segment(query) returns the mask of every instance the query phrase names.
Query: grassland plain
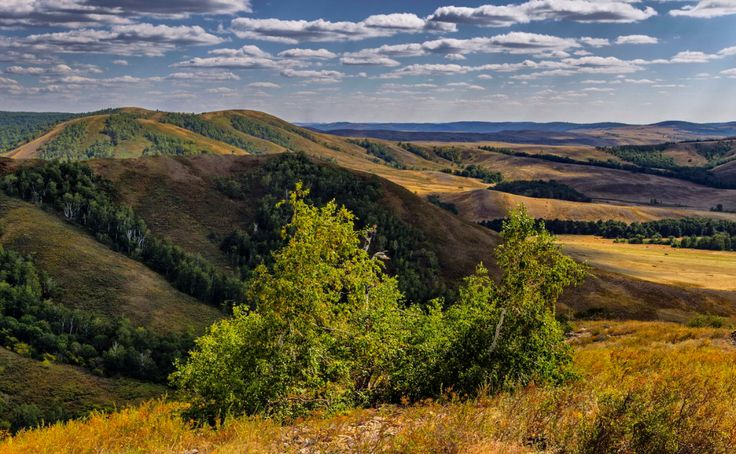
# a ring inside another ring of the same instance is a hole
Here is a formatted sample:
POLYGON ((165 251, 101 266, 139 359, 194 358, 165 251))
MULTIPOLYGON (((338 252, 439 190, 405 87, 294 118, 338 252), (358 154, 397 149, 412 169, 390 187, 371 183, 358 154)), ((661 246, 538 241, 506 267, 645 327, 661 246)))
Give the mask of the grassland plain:
POLYGON ((319 452, 488 453, 522 453, 546 450, 560 452, 732 452, 736 445, 736 349, 728 338, 728 328, 692 328, 673 323, 589 321, 576 323, 569 339, 575 350, 575 366, 579 377, 559 387, 530 387, 470 401, 459 401, 449 393, 446 400, 351 411, 337 415, 319 415, 283 424, 258 418, 232 419, 216 429, 190 426, 180 415, 181 403, 156 401, 109 415, 98 413, 82 421, 75 421, 21 433, 0 443, 0 451, 10 453, 159 453, 182 452, 217 453, 256 452, 315 453, 319 452))
POLYGON ((712 251, 692 249, 679 249, 664 245, 644 244, 640 245, 620 243, 615 243, 611 240, 591 236, 571 235, 562 235, 558 237, 565 252, 580 261, 588 263, 594 267, 648 281, 679 286, 717 290, 736 291, 736 281, 734 274, 736 270, 736 254, 730 252, 712 251))
POLYGON ((464 192, 439 194, 442 200, 456 205, 461 215, 467 219, 477 222, 483 220, 504 218, 508 210, 521 204, 525 205, 532 216, 545 219, 560 219, 594 221, 601 219, 628 222, 643 222, 668 218, 699 217, 705 217, 729 220, 736 220, 736 213, 722 213, 705 210, 696 210, 678 207, 643 205, 624 205, 596 202, 588 203, 526 197, 518 195, 483 189, 464 192))

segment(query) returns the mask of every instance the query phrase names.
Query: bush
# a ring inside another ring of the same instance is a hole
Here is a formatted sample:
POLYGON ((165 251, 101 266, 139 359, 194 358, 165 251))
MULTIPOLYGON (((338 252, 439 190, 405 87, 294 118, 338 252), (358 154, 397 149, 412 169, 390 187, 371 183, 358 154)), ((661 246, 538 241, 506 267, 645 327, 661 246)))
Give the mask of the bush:
POLYGON ((247 287, 255 310, 236 306, 234 318, 216 323, 208 334, 198 339, 186 362, 179 362, 171 379, 192 402, 192 415, 212 420, 232 414, 269 414, 284 417, 300 416, 316 410, 335 412, 349 407, 442 395, 448 388, 470 397, 482 389, 499 390, 533 381, 558 383, 570 376, 571 355, 553 308, 563 289, 580 281, 586 270, 561 253, 551 236, 521 209, 513 212, 503 231, 504 244, 497 249, 497 261, 503 272, 502 281, 496 285, 482 265, 463 283, 457 303, 443 311, 443 300, 436 300, 426 309, 414 304, 404 308, 396 279, 384 275, 378 254, 368 255, 372 234, 370 229, 355 231, 353 214, 333 201, 321 209, 307 204, 299 185, 288 201, 293 211, 291 222, 282 229, 286 245, 274 254, 272 266, 259 265, 247 287))

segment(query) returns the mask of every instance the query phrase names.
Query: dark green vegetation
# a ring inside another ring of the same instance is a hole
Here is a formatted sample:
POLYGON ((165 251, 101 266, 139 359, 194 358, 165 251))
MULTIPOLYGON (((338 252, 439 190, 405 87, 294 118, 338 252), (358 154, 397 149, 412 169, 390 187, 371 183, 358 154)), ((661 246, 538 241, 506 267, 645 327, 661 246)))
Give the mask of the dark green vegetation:
POLYGON ((113 145, 118 145, 122 142, 133 138, 141 134, 143 130, 142 126, 137 120, 138 116, 128 113, 116 113, 107 117, 103 131, 103 133, 109 137, 113 145))
POLYGON ((427 160, 432 160, 433 157, 428 151, 421 147, 409 142, 398 142, 397 145, 407 151, 427 160))
POLYGON ((443 172, 459 176, 470 178, 476 178, 481 180, 485 183, 499 183, 503 181, 503 176, 500 172, 492 171, 482 166, 472 164, 470 165, 462 166, 461 169, 443 169, 443 172))
POLYGON ((47 275, 38 271, 32 262, 13 252, 0 248, 0 345, 24 356, 40 360, 54 361, 86 367, 96 374, 109 376, 122 375, 157 382, 163 382, 171 370, 174 359, 179 357, 191 347, 193 337, 184 335, 159 335, 140 327, 133 327, 126 319, 102 318, 85 311, 70 309, 52 302, 53 283, 47 275))
POLYGON ((478 149, 508 155, 576 165, 587 165, 652 175, 683 180, 706 186, 723 189, 736 189, 736 182, 729 179, 725 179, 718 176, 705 167, 680 167, 675 165, 665 168, 651 167, 629 163, 622 163, 611 160, 607 161, 592 159, 581 161, 564 156, 541 153, 528 153, 507 148, 501 148, 481 145, 478 149))
POLYGON ((50 207, 63 215, 65 219, 80 224, 113 249, 141 261, 164 276, 178 289, 206 303, 225 309, 235 302, 243 302, 242 284, 238 279, 225 275, 208 262, 183 250, 167 241, 151 235, 144 221, 129 208, 116 204, 114 191, 104 179, 94 176, 89 168, 83 164, 50 162, 35 168, 22 168, 2 179, 2 188, 7 194, 50 207))
MULTIPOLYGON (((201 115, 180 113, 168 113, 163 117, 162 121, 175 125, 212 139, 221 141, 254 154, 258 154, 263 152, 250 141, 234 133, 230 129, 215 122, 204 119, 201 115)), ((243 127, 253 129, 242 122, 237 121, 232 125, 235 127, 243 127)))
POLYGON ((668 143, 653 145, 631 145, 612 147, 605 147, 597 148, 623 160, 639 166, 644 167, 667 169, 673 169, 677 167, 673 159, 662 153, 673 144, 668 143))
POLYGON ((0 154, 12 150, 25 143, 37 137, 58 123, 74 117, 74 114, 64 113, 40 113, 18 112, 0 112, 0 154))
POLYGON ((56 159, 71 161, 83 160, 87 159, 112 157, 116 147, 125 142, 140 136, 143 132, 143 128, 137 120, 138 116, 128 113, 121 112, 109 114, 105 119, 103 127, 99 135, 89 129, 93 126, 87 121, 79 121, 66 125, 58 135, 40 148, 40 157, 47 160, 56 159))
POLYGON ((504 192, 530 197, 555 199, 582 202, 591 202, 591 199, 568 185, 552 180, 548 181, 538 180, 532 180, 528 181, 513 181, 501 182, 488 189, 504 192))
POLYGON ((426 198, 429 202, 454 214, 459 214, 459 211, 456 205, 452 203, 443 202, 438 195, 431 195, 426 198))
POLYGON ((522 211, 513 212, 503 230, 504 244, 496 250, 497 263, 503 272, 500 283, 495 283, 481 264, 461 287, 457 301, 445 310, 440 299, 425 307, 406 303, 395 278, 385 275, 382 255, 369 253, 374 228, 355 230, 353 213, 331 201, 321 209, 304 201, 305 193, 298 184, 288 201, 293 216, 282 232, 285 245, 273 254, 272 264, 257 266, 248 287, 249 299, 255 303, 253 310, 236 306, 233 318, 214 324, 209 334, 197 339, 197 347, 172 377, 193 404, 192 415, 212 420, 230 415, 264 413, 294 418, 318 410, 333 412, 353 407, 410 399, 439 396, 448 388, 464 396, 474 396, 483 386, 494 392, 531 381, 556 383, 570 377, 571 354, 553 307, 564 289, 583 280, 585 270, 560 252, 552 237, 522 211))
POLYGON ((365 149, 368 154, 374 156, 387 164, 397 168, 402 168, 402 166, 396 158, 392 151, 384 144, 366 139, 360 140, 351 140, 350 142, 360 146, 365 149))
POLYGON ((262 122, 258 122, 245 116, 239 115, 234 115, 230 120, 233 128, 246 134, 272 142, 287 148, 292 148, 292 144, 289 138, 274 128, 262 122))
MULTIPOLYGON (((612 239, 623 239, 634 244, 650 243, 657 244, 668 244, 674 247, 729 251, 736 250, 736 222, 703 218, 684 218, 680 219, 667 219, 642 223, 635 223, 627 224, 623 222, 610 220, 604 221, 541 220, 537 220, 553 233, 558 234, 594 235, 612 239)), ((481 221, 484 226, 499 231, 503 225, 504 219, 481 221)))
POLYGON ((152 130, 147 130, 144 134, 145 138, 151 142, 151 145, 145 148, 143 152, 144 156, 172 155, 177 156, 189 156, 206 152, 206 150, 200 150, 195 142, 172 136, 163 134, 152 130))
POLYGON ((370 252, 385 252, 390 258, 387 269, 398 276, 400 288, 411 300, 426 301, 433 297, 446 294, 446 286, 439 277, 439 263, 436 255, 422 232, 398 219, 383 203, 381 186, 376 178, 358 178, 348 171, 335 167, 315 164, 302 154, 285 154, 268 161, 254 173, 218 180, 218 188, 231 198, 247 200, 254 194, 262 194, 257 209, 253 227, 238 229, 224 239, 222 248, 240 268, 243 277, 247 279, 258 264, 270 262, 271 252, 282 246, 281 230, 289 221, 291 214, 287 207, 277 204, 296 182, 301 182, 310 189, 309 200, 314 203, 323 204, 333 199, 354 212, 361 227, 376 226, 370 252))

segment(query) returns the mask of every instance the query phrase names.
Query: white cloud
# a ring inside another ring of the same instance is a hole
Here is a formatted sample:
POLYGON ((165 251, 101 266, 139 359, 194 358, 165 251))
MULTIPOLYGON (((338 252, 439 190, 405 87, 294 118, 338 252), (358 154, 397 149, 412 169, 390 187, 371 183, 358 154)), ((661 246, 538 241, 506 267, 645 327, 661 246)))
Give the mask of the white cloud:
POLYGON ((206 90, 207 93, 214 94, 220 94, 224 95, 227 94, 231 94, 235 92, 235 90, 227 87, 218 87, 214 88, 211 88, 206 90))
POLYGON ((279 57, 287 58, 308 59, 332 59, 337 57, 336 53, 331 52, 324 48, 318 49, 313 49, 295 48, 293 49, 289 49, 278 53, 279 57))
POLYGON ((669 15, 676 16, 680 16, 700 18, 711 18, 736 14, 736 3, 732 0, 701 0, 695 5, 689 5, 682 8, 670 11, 669 15))
POLYGON ((732 68, 734 69, 730 69, 722 71, 719 73, 730 78, 736 78, 736 68, 732 68))
POLYGON ((117 59, 112 61, 113 64, 121 66, 128 66, 129 64, 127 60, 121 59, 117 59))
POLYGON ((353 41, 371 38, 392 36, 398 33, 415 33, 431 31, 455 31, 456 27, 452 24, 446 24, 430 22, 413 14, 404 13, 371 16, 359 22, 351 22, 347 21, 333 22, 322 19, 309 21, 303 20, 295 20, 240 18, 233 19, 231 23, 231 31, 238 37, 242 39, 255 39, 295 44, 301 41, 326 42, 331 41, 353 41))
POLYGON ((340 61, 344 65, 381 66, 390 67, 400 66, 399 62, 391 58, 378 55, 366 55, 364 56, 347 56, 341 57, 340 61))
POLYGON ((611 45, 609 39, 602 38, 584 37, 579 39, 579 41, 588 46, 598 48, 611 45))
POLYGON ((443 54, 452 60, 462 60, 466 54, 477 53, 499 53, 545 55, 563 57, 569 57, 564 51, 581 46, 576 40, 549 35, 523 32, 510 32, 510 33, 487 37, 464 39, 445 38, 417 43, 412 43, 393 45, 386 45, 376 48, 369 48, 358 51, 343 54, 341 61, 345 64, 361 65, 398 66, 399 62, 394 58, 405 57, 416 57, 434 54, 443 54))
POLYGON ((619 36, 616 41, 616 44, 658 44, 658 38, 646 35, 625 35, 623 36, 619 36))
POLYGON ((85 28, 70 31, 35 34, 16 39, 0 42, 0 46, 25 48, 36 52, 53 53, 96 53, 120 55, 137 55, 160 56, 167 52, 183 46, 212 45, 222 43, 223 39, 207 32, 200 26, 174 26, 139 23, 141 24, 117 25, 107 30, 85 28))
POLYGON ((170 74, 165 78, 172 80, 197 81, 217 81, 240 80, 240 77, 234 73, 226 71, 195 71, 193 72, 175 72, 170 74))
POLYGON ((674 56, 669 62, 676 63, 706 63, 714 59, 718 58, 718 56, 698 51, 681 51, 674 56))
POLYGON ((272 82, 254 82, 247 85, 250 87, 264 89, 276 89, 281 87, 277 84, 272 82))
POLYGON ((73 28, 87 26, 98 26, 102 24, 131 24, 131 18, 147 17, 173 19, 186 18, 195 15, 230 15, 243 12, 252 12, 251 0, 183 0, 171 1, 151 0, 147 1, 137 0, 3 0, 0 4, 0 25, 9 26, 60 26, 73 28))
POLYGON ((640 9, 632 5, 632 1, 619 0, 530 0, 523 3, 499 6, 493 5, 483 5, 476 8, 451 6, 438 8, 429 19, 433 21, 457 24, 463 23, 494 27, 505 27, 517 24, 525 24, 533 21, 552 20, 567 20, 588 23, 628 23, 642 21, 658 14, 652 7, 640 9))

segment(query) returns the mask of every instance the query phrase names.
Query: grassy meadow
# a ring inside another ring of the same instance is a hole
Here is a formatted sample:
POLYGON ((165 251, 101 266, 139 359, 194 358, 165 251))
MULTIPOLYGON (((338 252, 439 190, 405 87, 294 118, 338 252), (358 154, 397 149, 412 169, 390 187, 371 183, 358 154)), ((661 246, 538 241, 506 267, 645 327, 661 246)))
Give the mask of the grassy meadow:
POLYGON ((375 409, 355 410, 339 415, 320 415, 284 423, 258 418, 237 418, 217 428, 195 428, 179 416, 184 404, 157 400, 113 414, 95 413, 88 418, 21 433, 0 443, 0 451, 7 453, 159 453, 182 452, 215 453, 257 452, 378 452, 517 453, 547 450, 558 452, 729 452, 736 444, 736 350, 730 340, 728 328, 693 327, 661 322, 626 322, 592 321, 576 323, 568 341, 574 346, 578 378, 558 387, 528 387, 508 393, 467 401, 454 400, 450 393, 445 401, 429 401, 409 406, 386 406, 375 409))
POLYGON ((573 235, 560 235, 559 240, 566 252, 578 260, 588 263, 596 268, 656 283, 716 290, 736 291, 736 254, 728 252, 673 248, 665 245, 616 243, 612 240, 589 236, 573 235))

